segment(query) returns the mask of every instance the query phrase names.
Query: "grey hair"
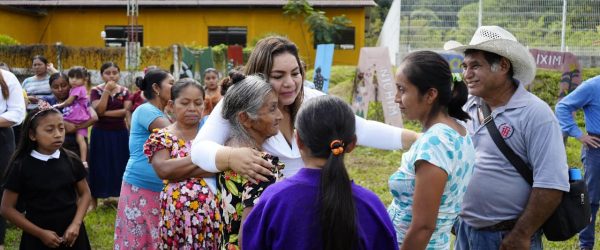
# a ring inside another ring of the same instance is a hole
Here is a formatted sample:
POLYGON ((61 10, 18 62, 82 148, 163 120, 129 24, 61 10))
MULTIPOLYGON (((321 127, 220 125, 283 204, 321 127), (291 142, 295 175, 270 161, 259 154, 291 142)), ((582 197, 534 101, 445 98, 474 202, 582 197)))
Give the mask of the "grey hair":
POLYGON ((232 86, 228 89, 224 97, 223 102, 222 116, 229 121, 231 128, 230 138, 232 138, 239 142, 250 145, 254 145, 255 142, 238 119, 238 114, 244 112, 248 115, 250 119, 254 120, 258 118, 258 111, 262 106, 266 98, 273 90, 272 86, 264 80, 264 78, 258 75, 249 75, 232 86))

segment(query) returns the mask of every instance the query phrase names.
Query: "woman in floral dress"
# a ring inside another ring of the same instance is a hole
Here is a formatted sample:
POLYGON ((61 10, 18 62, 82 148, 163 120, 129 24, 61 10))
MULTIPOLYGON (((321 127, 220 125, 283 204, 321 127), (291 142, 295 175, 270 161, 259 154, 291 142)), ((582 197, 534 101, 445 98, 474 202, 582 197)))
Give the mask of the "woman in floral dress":
POLYGON ((171 101, 167 104, 175 114, 175 123, 163 129, 155 129, 144 145, 144 150, 158 176, 166 181, 160 196, 160 206, 161 212, 159 225, 160 249, 218 249, 220 242, 221 220, 217 205, 218 201, 216 195, 216 182, 213 174, 207 174, 191 162, 189 151, 192 141, 200 127, 200 122, 203 106, 203 90, 194 80, 185 79, 176 83, 171 90, 171 101))
POLYGON ((260 156, 275 166, 271 169, 273 173, 268 182, 254 183, 247 179, 242 177, 232 170, 228 170, 217 175, 221 201, 221 212, 223 219, 223 226, 222 249, 239 249, 239 243, 242 237, 241 230, 243 222, 266 187, 283 178, 281 171, 284 166, 277 158, 263 152, 262 145, 270 137, 277 134, 279 130, 279 124, 283 116, 279 110, 277 96, 272 87, 263 78, 254 75, 246 77, 235 72, 231 76, 233 85, 227 92, 224 98, 222 113, 223 117, 228 120, 231 126, 231 136, 226 145, 232 147, 250 147, 262 152, 260 156))

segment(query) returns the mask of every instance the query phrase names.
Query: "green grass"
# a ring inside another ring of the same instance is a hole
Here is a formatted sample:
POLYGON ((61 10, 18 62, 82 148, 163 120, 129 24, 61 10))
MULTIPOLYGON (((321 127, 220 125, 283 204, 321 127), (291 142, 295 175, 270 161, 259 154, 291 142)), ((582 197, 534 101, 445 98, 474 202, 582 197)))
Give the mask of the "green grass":
MULTIPOLYGON (((388 189, 388 177, 400 167, 401 151, 386 151, 363 147, 359 147, 348 155, 346 159, 348 169, 351 176, 356 183, 376 193, 385 205, 389 204, 392 199, 388 189)), ((113 206, 101 206, 86 216, 85 221, 87 230, 93 249, 112 249, 114 224, 117 209, 113 206)), ((332 69, 330 93, 341 97, 347 101, 351 99, 352 82, 355 66, 334 66, 332 69)), ((558 87, 551 85, 559 83, 560 73, 543 71, 538 73, 538 82, 530 90, 552 105, 556 97, 558 87)), ((576 167, 581 167, 580 154, 581 145, 575 138, 569 138, 566 149, 569 166, 576 167)), ((6 249, 17 249, 21 233, 19 229, 10 224, 6 238, 6 249)), ((544 242, 545 249, 577 249, 578 245, 577 236, 568 241, 562 242, 544 242)), ((383 121, 381 106, 372 102, 370 106, 369 119, 383 121)), ((600 72, 600 69, 585 69, 584 74, 584 80, 600 72)), ((416 131, 420 130, 418 124, 411 122, 405 122, 405 127, 416 131)), ((583 128, 583 118, 580 113, 577 117, 578 124, 583 128)), ((309 71, 307 79, 312 79, 312 71, 309 71)), ((600 239, 596 238, 596 245, 600 245, 600 239)), ((597 231, 599 227, 597 223, 596 227, 597 231)))

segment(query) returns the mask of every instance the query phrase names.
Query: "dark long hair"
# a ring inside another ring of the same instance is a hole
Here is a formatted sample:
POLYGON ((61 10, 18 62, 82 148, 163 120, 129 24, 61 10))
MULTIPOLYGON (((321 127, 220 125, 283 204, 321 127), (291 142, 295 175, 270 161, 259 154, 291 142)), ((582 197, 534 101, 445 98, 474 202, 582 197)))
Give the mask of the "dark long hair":
POLYGON ((462 106, 467 102, 468 92, 466 85, 462 80, 454 79, 451 72, 450 67, 446 60, 437 53, 430 51, 417 51, 409 54, 405 57, 402 63, 402 73, 408 78, 410 82, 416 86, 420 94, 424 95, 429 89, 434 88, 438 91, 437 101, 432 108, 430 116, 437 114, 437 112, 447 112, 449 116, 465 121, 470 118, 469 114, 463 111, 462 106))
POLYGON ((345 152, 347 147, 355 138, 355 117, 350 107, 339 98, 331 96, 319 96, 308 101, 300 108, 296 122, 296 127, 299 138, 310 151, 310 155, 314 157, 328 159, 322 170, 320 189, 320 220, 322 228, 323 249, 352 249, 356 247, 358 242, 355 205, 352 193, 351 182, 344 163, 344 151, 337 155, 332 152, 342 146, 345 152), (337 139, 341 143, 334 143, 337 139))
POLYGON ((40 125, 39 122, 40 119, 47 116, 51 114, 57 114, 62 115, 58 110, 53 108, 51 109, 41 110, 37 108, 28 113, 21 129, 21 134, 16 148, 13 154, 6 170, 5 174, 10 172, 12 168, 16 167, 20 167, 20 163, 25 157, 31 153, 31 151, 37 148, 37 142, 31 140, 29 136, 30 132, 35 132, 36 128, 40 125))
POLYGON ((161 84, 163 80, 164 80, 168 77, 169 73, 163 70, 157 69, 148 71, 142 79, 137 78, 135 83, 138 88, 143 91, 144 96, 149 100, 155 99, 155 95, 152 88, 153 84, 157 84, 159 88, 162 88, 161 84))
MULTIPOLYGON (((245 75, 262 74, 268 81, 273 65, 275 56, 285 53, 289 53, 294 56, 298 64, 299 70, 302 76, 302 82, 305 78, 305 73, 298 52, 298 48, 293 42, 286 38, 278 36, 269 36, 258 41, 250 56, 245 66, 245 75)), ((290 113, 293 125, 295 120, 297 113, 302 103, 304 94, 303 85, 301 84, 299 93, 294 102, 290 106, 290 113)))
POLYGON ((0 85, 2 97, 6 100, 8 99, 9 95, 9 90, 7 84, 5 80, 2 72, 0 70, 0 85))
POLYGON ((100 72, 101 76, 105 70, 111 67, 115 67, 120 73, 120 69, 119 67, 116 63, 112 62, 108 61, 110 62, 105 62, 101 65, 100 72))

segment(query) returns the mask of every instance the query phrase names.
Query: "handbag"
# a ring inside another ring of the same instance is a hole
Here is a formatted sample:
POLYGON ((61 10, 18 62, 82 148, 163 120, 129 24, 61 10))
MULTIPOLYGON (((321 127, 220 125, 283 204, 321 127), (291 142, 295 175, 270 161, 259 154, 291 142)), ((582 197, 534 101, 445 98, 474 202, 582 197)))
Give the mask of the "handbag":
MULTIPOLYGON (((561 201, 551 216, 546 220, 542 226, 543 233, 549 241, 565 241, 577 234, 591 222, 591 210, 586 183, 582 180, 570 181, 570 192, 563 192, 563 196, 561 201)), ((506 144, 494 122, 489 106, 484 104, 480 107, 485 118, 484 122, 487 129, 495 144, 524 179, 531 185, 533 185, 533 172, 521 158, 506 144)))

